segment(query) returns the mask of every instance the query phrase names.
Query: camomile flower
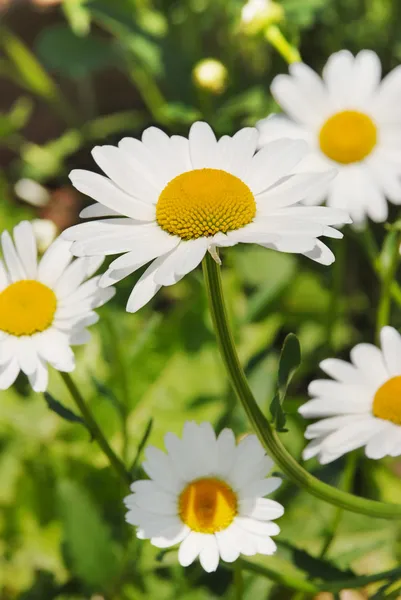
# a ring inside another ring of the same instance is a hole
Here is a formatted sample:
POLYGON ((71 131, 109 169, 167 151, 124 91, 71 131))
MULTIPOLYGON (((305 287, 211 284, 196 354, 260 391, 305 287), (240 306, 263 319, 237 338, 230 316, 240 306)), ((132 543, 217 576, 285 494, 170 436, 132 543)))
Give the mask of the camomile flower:
POLYGON ((393 327, 384 327, 381 331, 381 350, 374 345, 363 343, 354 347, 351 352, 351 363, 336 359, 326 359, 319 365, 333 380, 314 380, 309 387, 309 392, 314 398, 301 406, 299 411, 304 417, 320 419, 307 427, 305 437, 311 441, 304 451, 304 460, 317 456, 321 464, 326 464, 359 447, 365 447, 366 456, 373 459, 401 455, 401 336, 393 327))
POLYGON ((15 226, 13 233, 14 241, 8 232, 4 231, 1 236, 3 260, 0 259, 0 389, 6 389, 13 384, 20 371, 26 374, 34 391, 45 391, 48 383, 47 363, 60 371, 70 372, 74 369, 74 355, 70 346, 84 344, 89 338, 88 326, 96 322, 98 318, 94 310, 114 295, 114 288, 104 290, 98 287, 99 277, 91 277, 103 261, 98 258, 72 260, 73 256, 70 251, 71 243, 59 238, 52 243, 39 262, 37 258, 37 245, 31 223, 24 221, 15 226))
POLYGON ((281 479, 277 477, 265 478, 273 465, 255 435, 246 436, 236 445, 233 432, 226 428, 216 437, 209 422, 199 425, 188 421, 184 426, 182 440, 170 432, 164 437, 167 454, 153 447, 148 447, 146 451, 146 462, 142 465, 150 480, 135 481, 131 486, 132 493, 124 501, 128 509, 126 516, 127 522, 137 527, 137 538, 149 539, 155 547, 165 548, 179 544, 178 559, 181 566, 189 566, 198 557, 203 568, 208 572, 216 571, 220 560, 233 563, 241 554, 248 556, 259 554, 272 555, 277 548, 271 537, 279 533, 279 527, 271 521, 282 516, 284 512, 282 504, 263 497, 280 487, 281 479))
POLYGON ((170 137, 156 127, 146 128, 141 141, 133 138, 123 138, 118 148, 111 146, 96 147, 92 153, 96 162, 109 178, 83 170, 75 170, 69 175, 75 187, 99 202, 83 210, 81 217, 100 219, 72 227, 63 234, 73 242, 72 251, 76 256, 124 254, 112 262, 100 282, 101 287, 113 284, 150 262, 149 266, 135 286, 128 301, 127 310, 134 313, 149 301, 161 287, 174 284, 199 265, 208 250, 218 260, 216 247, 234 245, 238 243, 255 243, 284 252, 301 253, 323 264, 330 264, 334 259, 333 253, 317 238, 324 236, 339 238, 342 234, 332 227, 350 221, 345 212, 322 207, 306 207, 298 204, 311 194, 321 192, 333 177, 333 172, 290 174, 307 152, 306 142, 283 139, 274 141, 255 154, 258 135, 255 128, 245 128, 232 137, 223 136, 218 142, 207 123, 197 122, 190 128, 189 139, 174 135, 170 137))
POLYGON ((373 51, 363 50, 354 57, 348 50, 342 50, 331 55, 326 64, 321 79, 310 67, 302 63, 292 64, 289 68, 290 75, 278 75, 273 81, 271 88, 273 96, 288 116, 274 115, 257 123, 261 136, 260 145, 284 136, 306 140, 310 147, 310 154, 297 170, 326 170, 334 167, 338 169, 338 175, 331 183, 328 191, 308 198, 307 203, 318 204, 327 199, 327 206, 348 210, 355 224, 362 224, 367 216, 377 222, 385 222, 388 212, 387 199, 395 204, 401 204, 401 138, 399 134, 401 123, 401 109, 399 100, 401 81, 401 66, 397 67, 381 81, 381 66, 379 58, 373 51))

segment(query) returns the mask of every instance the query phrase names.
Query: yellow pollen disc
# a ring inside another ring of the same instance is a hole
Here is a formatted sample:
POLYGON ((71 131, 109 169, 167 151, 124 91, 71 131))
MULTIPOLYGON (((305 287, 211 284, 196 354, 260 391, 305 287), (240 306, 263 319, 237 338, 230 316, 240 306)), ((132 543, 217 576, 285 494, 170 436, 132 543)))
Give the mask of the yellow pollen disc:
POLYGON ((239 178, 223 170, 206 168, 189 171, 181 174, 169 182, 160 194, 156 207, 156 219, 160 227, 170 234, 177 235, 185 240, 195 239, 204 236, 212 236, 219 232, 226 233, 243 227, 252 221, 256 213, 256 204, 253 194, 247 185, 239 178))
POLYGON ((222 481, 214 478, 202 478, 189 483, 179 497, 179 513, 182 520, 192 531, 204 533, 212 533, 223 530, 230 525, 237 513, 237 497, 229 485, 222 481))
POLYGON ((398 425, 401 425, 401 376, 397 376, 390 379, 381 386, 377 391, 374 398, 373 407, 373 413, 376 417, 390 421, 398 425))
POLYGON ((16 336, 30 335, 46 330, 52 323, 57 305, 56 297, 53 291, 45 285, 35 280, 23 280, 11 284, 0 293, 0 330, 16 336))
POLYGON ((370 117, 358 111, 348 110, 335 114, 327 120, 320 130, 319 139, 320 147, 323 153, 332 160, 342 164, 346 164, 361 161, 370 154, 377 142, 377 130, 376 126, 370 117))

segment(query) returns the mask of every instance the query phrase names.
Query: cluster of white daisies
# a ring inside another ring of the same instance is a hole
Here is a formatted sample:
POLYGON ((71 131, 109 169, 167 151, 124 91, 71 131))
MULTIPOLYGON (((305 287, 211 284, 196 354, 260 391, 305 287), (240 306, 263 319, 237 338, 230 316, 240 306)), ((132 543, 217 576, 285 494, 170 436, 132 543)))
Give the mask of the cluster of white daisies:
MULTIPOLYGON (((72 227, 54 242, 39 261, 31 223, 23 222, 14 228, 13 239, 6 231, 1 235, 0 286, 0 390, 13 384, 20 371, 26 374, 35 392, 45 391, 48 383, 48 364, 65 373, 74 369, 72 346, 89 341, 87 327, 97 321, 95 310, 114 295, 114 284, 148 264, 129 296, 127 310, 133 313, 145 305, 161 287, 173 285, 198 266, 208 251, 219 262, 218 248, 252 242, 278 251, 296 253, 328 266, 335 258, 320 237, 342 238, 337 228, 351 222, 360 227, 367 216, 379 223, 387 219, 388 201, 401 204, 401 66, 381 80, 381 65, 375 53, 366 50, 353 57, 347 50, 331 55, 321 78, 304 63, 290 65, 290 74, 277 76, 272 83, 273 96, 289 116, 273 115, 251 127, 217 140, 210 126, 200 121, 191 126, 188 138, 167 134, 153 126, 145 130, 141 139, 123 138, 117 146, 94 147, 93 157, 105 175, 77 169, 70 174, 73 186, 96 201, 80 213, 88 222, 72 227), (119 254, 102 275, 95 275, 105 256, 119 254)), ((131 495, 126 498, 128 522, 136 526, 138 538, 149 538, 154 545, 163 548, 180 543, 179 562, 186 567, 198 557, 205 570, 215 571, 220 558, 230 563, 240 555, 271 554, 276 550, 271 537, 280 532, 273 520, 283 515, 283 506, 265 497, 280 485, 279 477, 265 478, 273 465, 254 435, 246 437, 236 446, 232 430, 223 430, 217 437, 209 424, 186 423, 182 440, 169 433, 165 439, 167 454, 149 446, 144 467, 150 479, 133 483, 131 495)), ((313 398, 299 409, 304 417, 319 419, 305 430, 310 440, 303 457, 316 456, 325 464, 352 450, 365 445, 367 457, 376 458, 401 454, 401 337, 391 326, 382 330, 382 350, 368 344, 360 344, 351 351, 352 363, 327 358, 320 367, 335 380, 315 380, 308 389, 313 398)))

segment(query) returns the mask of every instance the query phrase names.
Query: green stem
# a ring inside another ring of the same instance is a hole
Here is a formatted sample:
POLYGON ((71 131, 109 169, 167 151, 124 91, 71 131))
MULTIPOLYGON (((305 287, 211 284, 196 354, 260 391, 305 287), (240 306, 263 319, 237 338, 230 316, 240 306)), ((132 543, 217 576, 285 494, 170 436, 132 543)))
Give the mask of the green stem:
POLYGON ((327 316, 327 345, 329 350, 333 350, 335 343, 334 337, 335 333, 335 328, 340 311, 341 297, 344 275, 345 262, 347 253, 346 250, 346 239, 344 239, 342 245, 340 243, 332 271, 332 285, 330 293, 330 298, 327 316))
MULTIPOLYGON (((275 569, 270 566, 266 566, 251 562, 245 559, 239 559, 238 561, 241 565, 242 569, 267 578, 270 580, 288 588, 313 594, 317 594, 320 590, 318 586, 308 580, 301 578, 301 577, 284 572, 280 569, 275 569)), ((234 566, 224 564, 229 568, 234 568, 234 566)))
POLYGON ((280 570, 275 570, 270 567, 263 566, 244 559, 240 559, 241 564, 243 569, 248 571, 265 577, 289 588, 298 590, 302 592, 314 594, 324 591, 335 593, 347 589, 355 589, 374 583, 389 579, 395 580, 401 577, 401 567, 397 567, 391 570, 371 575, 356 576, 352 578, 344 580, 338 580, 330 582, 315 584, 308 580, 284 573, 280 570))
POLYGON ((288 64, 303 61, 298 50, 288 42, 277 25, 270 25, 265 32, 265 37, 268 42, 275 48, 288 64))
POLYGON ((384 273, 380 273, 381 277, 381 289, 376 322, 376 338, 379 343, 380 339, 380 335, 381 329, 389 323, 391 307, 391 292, 400 257, 399 247, 400 243, 398 232, 393 231, 388 235, 394 237, 394 241, 391 246, 390 253, 384 273))
POLYGON ((71 395, 80 411, 91 434, 109 460, 111 465, 124 483, 131 484, 131 475, 126 469, 124 465, 111 448, 101 430, 79 390, 72 379, 69 373, 59 372, 62 378, 71 395))
POLYGON ((244 588, 243 575, 240 561, 236 561, 234 568, 234 582, 235 592, 234 596, 235 600, 243 600, 244 588))
POLYGON ((260 410, 253 396, 238 357, 227 316, 222 289, 220 268, 208 253, 203 262, 205 280, 211 312, 219 348, 232 386, 262 444, 289 479, 297 485, 305 489, 313 495, 327 502, 344 509, 378 518, 393 519, 401 519, 401 505, 389 504, 366 499, 344 492, 324 483, 303 469, 286 450, 277 434, 260 410))
MULTIPOLYGON (((351 452, 347 457, 347 461, 342 480, 342 490, 347 491, 351 491, 357 465, 358 455, 356 452, 351 452)), ((333 543, 337 530, 342 518, 343 510, 337 507, 334 512, 332 522, 326 539, 320 554, 320 558, 324 558, 333 543)))

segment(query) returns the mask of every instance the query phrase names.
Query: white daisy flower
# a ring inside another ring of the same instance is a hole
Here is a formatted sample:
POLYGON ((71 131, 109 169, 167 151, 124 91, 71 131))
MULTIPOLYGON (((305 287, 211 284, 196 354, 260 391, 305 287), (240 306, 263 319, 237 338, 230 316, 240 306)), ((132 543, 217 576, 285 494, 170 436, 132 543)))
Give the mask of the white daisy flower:
POLYGON ((325 189, 334 172, 289 175, 308 150, 306 142, 283 139, 273 142, 255 154, 258 135, 255 128, 244 128, 233 137, 223 136, 218 142, 207 123, 197 122, 191 127, 189 139, 174 135, 170 137, 154 126, 144 131, 142 141, 132 138, 123 138, 118 148, 111 146, 95 147, 93 157, 109 178, 83 170, 73 170, 70 177, 76 189, 99 201, 81 212, 82 217, 110 217, 71 227, 64 235, 74 243, 71 249, 76 256, 124 254, 112 263, 100 282, 103 287, 113 284, 132 273, 147 263, 153 261, 135 286, 128 301, 127 310, 133 313, 147 303, 162 286, 168 286, 177 282, 200 263, 208 250, 216 256, 216 246, 231 246, 240 243, 255 243, 284 252, 300 253, 324 264, 330 264, 334 259, 332 252, 317 238, 323 235, 338 238, 343 236, 330 226, 350 221, 345 212, 321 207, 307 207, 297 204, 304 199, 325 189))
POLYGON ((198 556, 202 567, 208 572, 216 571, 220 558, 227 562, 234 562, 240 554, 251 556, 259 553, 271 556, 277 548, 271 537, 279 533, 279 527, 271 521, 280 517, 285 513, 282 504, 263 497, 278 488, 282 480, 277 477, 265 478, 273 465, 255 435, 244 437, 237 446, 232 430, 224 429, 217 438, 209 422, 199 425, 188 421, 184 426, 182 440, 170 432, 164 437, 167 454, 153 447, 148 447, 143 468, 151 479, 134 482, 131 487, 132 493, 124 501, 128 509, 126 516, 127 523, 137 526, 137 538, 149 539, 154 546, 164 548, 179 544, 178 560, 183 567, 193 563, 198 556))
POLYGON ((320 204, 326 197, 328 206, 347 210, 355 223, 362 224, 367 216, 377 222, 384 222, 389 214, 386 198, 395 204, 401 204, 401 109, 399 100, 401 85, 401 66, 397 67, 381 81, 381 66, 379 58, 373 51, 363 50, 354 57, 349 51, 343 50, 331 55, 324 68, 322 80, 310 67, 302 63, 292 64, 289 68, 290 75, 278 75, 273 81, 271 88, 273 96, 290 118, 280 115, 273 115, 259 122, 257 126, 261 134, 260 145, 284 136, 306 140, 310 147, 310 155, 297 170, 323 170, 336 167, 339 171, 337 176, 331 183, 328 193, 323 192, 307 199, 307 203, 320 204))
POLYGON ((359 447, 365 447, 366 456, 373 459, 401 455, 401 336, 393 327, 384 327, 381 332, 381 350, 374 345, 363 343, 354 347, 351 352, 351 363, 336 359, 326 359, 319 366, 335 380, 314 380, 309 387, 309 393, 314 397, 298 409, 304 417, 322 419, 307 427, 305 437, 309 440, 314 440, 305 448, 303 456, 305 460, 317 455, 321 464, 326 464, 359 447))
POLYGON ((31 223, 23 221, 14 228, 14 242, 8 232, 4 231, 1 236, 1 244, 4 261, 0 259, 0 389, 6 389, 13 384, 21 370, 27 375, 34 391, 45 391, 48 383, 47 362, 58 370, 68 372, 74 369, 74 354, 69 346, 87 343, 89 336, 86 327, 96 322, 99 318, 93 310, 101 305, 114 295, 114 289, 104 290, 98 287, 100 276, 90 278, 103 262, 98 258, 73 260, 70 250, 71 244, 59 238, 49 247, 38 263, 37 256, 37 246, 31 223))

